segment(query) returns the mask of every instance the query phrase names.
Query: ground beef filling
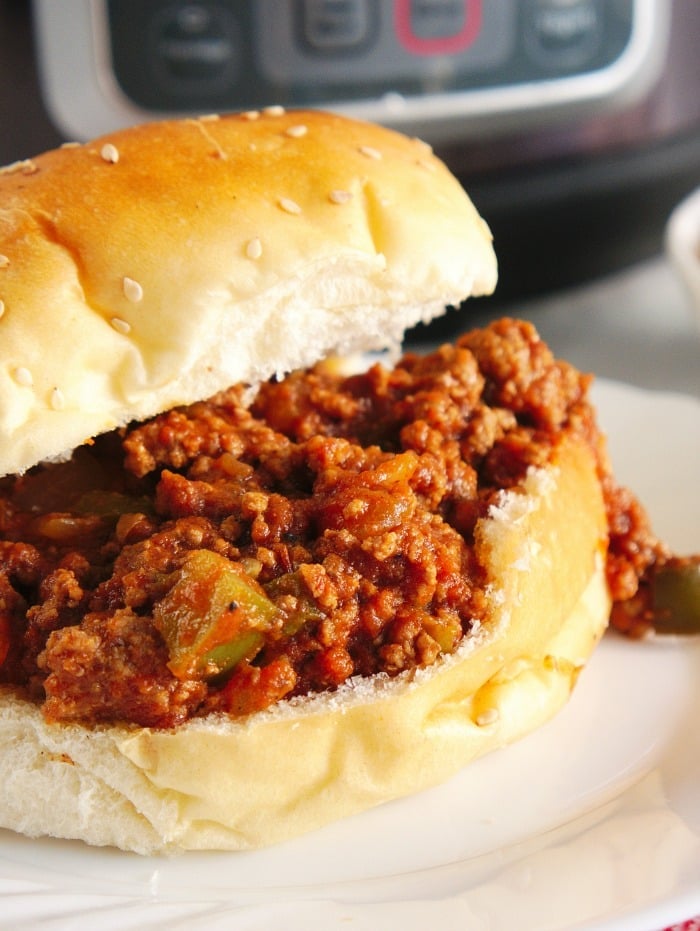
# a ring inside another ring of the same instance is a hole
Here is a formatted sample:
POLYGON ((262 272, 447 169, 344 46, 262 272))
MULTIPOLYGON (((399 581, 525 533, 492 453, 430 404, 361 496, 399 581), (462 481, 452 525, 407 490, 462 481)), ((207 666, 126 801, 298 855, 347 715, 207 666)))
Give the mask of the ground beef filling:
POLYGON ((51 721, 126 722, 164 728, 212 711, 244 715, 290 696, 332 690, 352 676, 394 675, 453 651, 485 614, 483 573, 473 554, 473 529, 500 489, 518 484, 529 466, 546 464, 563 429, 584 437, 598 455, 613 531, 608 575, 614 597, 631 598, 639 578, 659 550, 635 501, 611 482, 587 393, 590 378, 554 358, 530 324, 505 319, 426 356, 406 355, 393 370, 377 364, 361 375, 342 376, 323 366, 263 385, 252 400, 243 386, 96 440, 66 463, 43 466, 0 483, 0 680, 27 689, 51 721))

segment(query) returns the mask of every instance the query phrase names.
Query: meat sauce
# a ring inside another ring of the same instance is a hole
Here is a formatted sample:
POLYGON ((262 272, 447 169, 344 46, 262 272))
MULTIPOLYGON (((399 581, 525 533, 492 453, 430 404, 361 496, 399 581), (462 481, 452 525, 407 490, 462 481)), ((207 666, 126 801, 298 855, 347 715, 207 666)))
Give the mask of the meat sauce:
POLYGON ((552 355, 530 324, 504 319, 425 356, 406 354, 392 370, 376 363, 364 374, 345 376, 324 365, 261 385, 252 398, 245 385, 96 439, 65 463, 46 465, 0 482, 0 681, 22 688, 40 704, 48 721, 125 722, 165 728, 214 710, 242 716, 284 698, 334 689, 352 676, 394 675, 453 651, 485 613, 483 570, 474 557, 473 530, 500 490, 520 482, 529 466, 546 464, 563 428, 583 436, 597 455, 611 526, 608 578, 614 599, 632 599, 644 572, 663 552, 636 500, 612 481, 587 394, 590 378, 552 355))

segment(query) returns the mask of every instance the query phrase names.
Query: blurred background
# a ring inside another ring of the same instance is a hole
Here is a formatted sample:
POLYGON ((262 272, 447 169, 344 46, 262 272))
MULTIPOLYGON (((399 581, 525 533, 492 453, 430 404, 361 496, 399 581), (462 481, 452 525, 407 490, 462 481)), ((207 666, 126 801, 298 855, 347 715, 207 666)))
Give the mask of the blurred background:
POLYGON ((60 0, 0 0, 0 164, 22 159, 67 140, 83 140, 122 125, 166 115, 245 109, 274 104, 329 107, 383 122, 428 140, 463 182, 494 232, 501 277, 495 298, 471 302, 468 317, 454 310, 438 323, 410 334, 412 341, 435 341, 480 319, 507 312, 531 316, 554 345, 582 367, 639 384, 700 394, 700 351, 689 301, 664 255, 664 231, 671 210, 700 183, 700 4, 695 0, 261 0, 60 0))

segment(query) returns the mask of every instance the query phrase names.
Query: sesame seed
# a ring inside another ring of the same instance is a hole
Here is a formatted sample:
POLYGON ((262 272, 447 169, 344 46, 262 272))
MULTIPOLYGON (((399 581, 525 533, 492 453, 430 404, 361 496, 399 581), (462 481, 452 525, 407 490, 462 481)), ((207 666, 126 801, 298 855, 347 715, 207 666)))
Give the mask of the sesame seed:
POLYGON ((64 409, 65 405, 65 398, 63 392, 58 387, 54 387, 51 392, 49 399, 50 407, 55 411, 60 411, 64 409))
POLYGON ((0 268, 5 268, 9 266, 10 262, 9 258, 6 256, 2 254, 0 254, 0 268))
POLYGON ((133 279, 128 277, 123 277, 123 291, 126 298, 133 303, 139 303, 143 298, 143 288, 138 282, 133 279))
POLYGON ((21 173, 27 175, 36 173, 39 169, 35 162, 31 159, 24 159, 11 163, 0 168, 0 174, 8 174, 21 173))
POLYGON ((1 319, 5 312, 5 305, 4 301, 0 299, 0 317, 1 319))
POLYGON ((306 135, 308 131, 308 127, 303 124, 296 124, 291 126, 290 126, 285 130, 285 134, 290 137, 295 138, 300 138, 306 135))
POLYGON ((241 118, 246 120, 251 121, 257 120, 260 116, 260 112, 257 110, 250 110, 244 112, 240 114, 241 118))
POLYGON ((359 152, 366 157, 375 160, 382 160, 382 153, 377 149, 373 147, 364 145, 359 147, 359 152))
POLYGON ((123 335, 129 334, 131 330, 131 325, 125 320, 118 317, 114 317, 110 319, 110 323, 114 330, 118 332, 123 335))
POLYGON ((265 115, 274 117, 284 115, 285 111, 285 107, 278 105, 274 105, 264 108, 263 112, 265 115))
POLYGON ((100 155, 103 160, 109 163, 116 164, 119 160, 119 153, 116 147, 111 143, 107 143, 101 148, 100 155))
POLYGON ((476 724, 480 727, 487 726, 495 723, 499 718, 499 713, 497 708, 490 708, 480 713, 476 719, 476 724))
POLYGON ((278 204, 282 210, 290 214, 300 214, 302 211, 302 207, 294 201, 288 198, 279 198, 278 204))
POLYGON ((199 120, 203 122, 214 122, 220 120, 220 115, 217 113, 208 113, 210 114, 199 115, 199 120))
POLYGON ((27 367, 19 366, 14 369, 13 375, 15 380, 20 386, 27 387, 31 387, 33 384, 33 376, 27 367))
POLYGON ((259 238, 255 237, 248 242, 246 246, 246 254, 248 258, 255 260, 261 257, 263 252, 261 240, 259 238))
POLYGON ((79 148, 81 145, 81 143, 76 141, 67 141, 61 144, 60 148, 65 149, 79 148))
POLYGON ((328 199, 334 204, 341 205, 349 202, 353 196, 350 191, 342 190, 333 190, 328 194, 328 199))

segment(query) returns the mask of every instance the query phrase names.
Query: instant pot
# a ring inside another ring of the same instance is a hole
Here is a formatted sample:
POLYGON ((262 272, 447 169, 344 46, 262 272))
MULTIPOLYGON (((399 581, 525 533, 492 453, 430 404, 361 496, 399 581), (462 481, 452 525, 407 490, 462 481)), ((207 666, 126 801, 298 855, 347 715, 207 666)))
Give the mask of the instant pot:
POLYGON ((494 230, 501 269, 497 296, 505 300, 551 290, 619 268, 659 251, 663 226, 672 207, 700 181, 700 4, 695 0, 153 0, 35 0, 34 4, 0 0, 0 71, 4 122, 17 128, 2 144, 2 161, 30 156, 44 142, 87 138, 122 125, 163 116, 255 108, 271 104, 332 108, 384 123, 428 140, 463 182, 494 230), (38 106, 46 126, 37 128, 38 106))

